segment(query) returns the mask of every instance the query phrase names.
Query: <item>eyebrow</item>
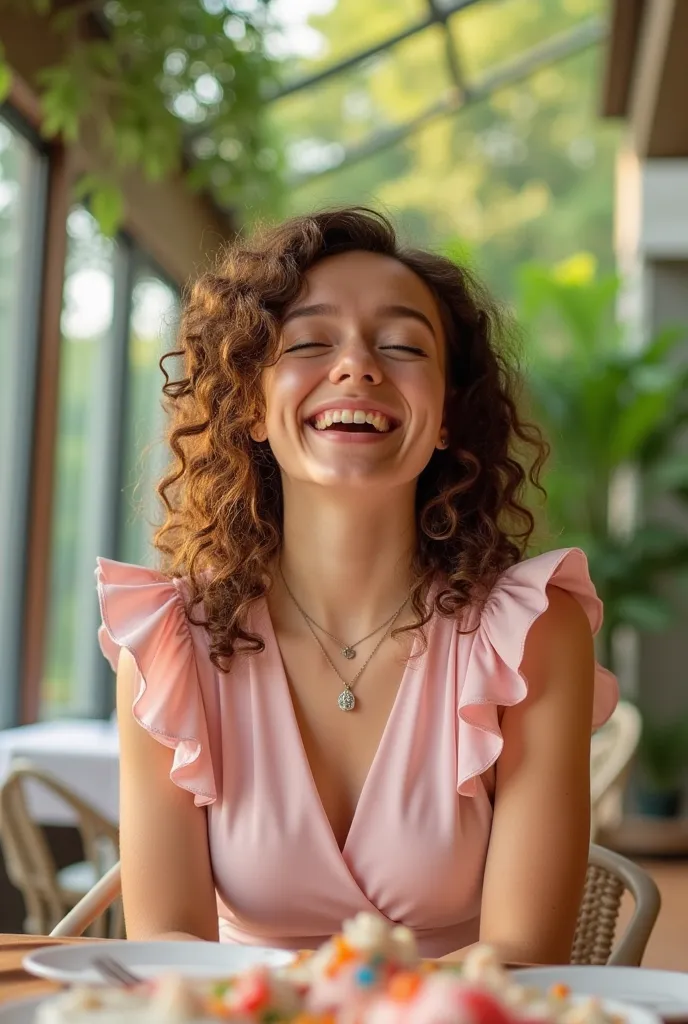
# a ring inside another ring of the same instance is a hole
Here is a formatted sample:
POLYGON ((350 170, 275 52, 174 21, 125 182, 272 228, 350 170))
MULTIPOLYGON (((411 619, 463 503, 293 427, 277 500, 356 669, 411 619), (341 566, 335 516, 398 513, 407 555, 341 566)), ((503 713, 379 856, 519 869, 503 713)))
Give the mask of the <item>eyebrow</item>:
POLYGON ((297 307, 287 312, 283 318, 283 325, 294 319, 305 317, 316 317, 321 316, 334 315, 339 311, 337 307, 329 304, 315 304, 311 305, 297 307))
MULTIPOLYGON (((379 307, 376 311, 376 315, 391 318, 404 318, 416 320, 428 328, 435 339, 436 331, 428 317, 418 309, 401 304, 392 304, 379 307)), ((297 307, 287 312, 283 319, 283 325, 294 319, 301 318, 335 315, 340 312, 339 308, 330 304, 314 304, 310 305, 297 307)))

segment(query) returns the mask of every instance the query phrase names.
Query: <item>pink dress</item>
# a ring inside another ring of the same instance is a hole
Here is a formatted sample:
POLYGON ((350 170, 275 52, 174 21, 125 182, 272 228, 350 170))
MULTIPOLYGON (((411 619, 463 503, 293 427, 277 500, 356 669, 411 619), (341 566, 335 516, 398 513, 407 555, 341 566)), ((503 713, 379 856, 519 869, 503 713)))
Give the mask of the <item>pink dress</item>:
MULTIPOLYGON (((146 568, 99 559, 97 577, 103 624, 99 635, 104 652, 114 669, 122 646, 134 654, 141 678, 132 714, 158 741, 175 750, 170 781, 194 794, 196 805, 207 807, 209 841, 222 940, 295 948, 315 947, 357 911, 371 911, 415 929, 423 956, 438 957, 477 940, 483 875, 491 826, 494 765, 502 749, 499 709, 523 701, 528 685, 519 671, 528 630, 547 607, 546 586, 550 581, 578 598, 596 633, 602 622, 602 607, 589 577, 584 553, 575 549, 549 552, 514 565, 499 578, 481 614, 471 611, 464 625, 479 625, 474 633, 460 635, 453 620, 435 615, 428 628, 428 650, 409 662, 341 852, 318 795, 302 743, 281 659, 265 601, 255 604, 249 626, 266 640, 263 654, 235 658, 228 674, 219 673, 210 661, 204 628, 188 623, 179 582, 146 568)), ((593 726, 600 726, 612 713, 618 697, 614 676, 597 666, 593 726)))

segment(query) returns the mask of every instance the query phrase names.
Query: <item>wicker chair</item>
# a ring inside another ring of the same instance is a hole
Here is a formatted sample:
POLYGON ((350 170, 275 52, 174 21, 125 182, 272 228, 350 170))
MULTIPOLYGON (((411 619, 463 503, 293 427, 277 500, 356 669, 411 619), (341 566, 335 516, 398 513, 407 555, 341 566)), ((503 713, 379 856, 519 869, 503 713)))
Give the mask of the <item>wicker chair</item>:
MULTIPOLYGON (((653 880, 639 867, 616 853, 592 845, 584 894, 581 906, 571 961, 575 964, 592 964, 639 965, 659 911, 660 903, 659 893, 653 880), (623 895, 627 889, 633 897, 636 908, 624 934, 615 947, 614 942, 617 923, 623 895)), ((50 933, 56 937, 77 936, 118 897, 121 890, 120 869, 117 863, 50 933)))
POLYGON ((656 884, 646 872, 627 858, 599 846, 591 845, 585 888, 578 919, 571 960, 573 964, 639 966, 660 909, 660 896, 656 884), (633 914, 622 936, 615 945, 617 925, 623 897, 627 890, 634 900, 633 914))
MULTIPOLYGON (((118 845, 118 829, 56 778, 23 759, 17 759, 0 790, 0 840, 8 876, 13 885, 21 891, 26 907, 25 931, 34 934, 45 934, 59 922, 70 909, 82 903, 117 857, 118 845), (74 814, 84 850, 85 861, 58 869, 42 828, 31 818, 26 791, 27 784, 41 786, 70 807, 74 814)), ((91 915, 80 930, 96 936, 124 937, 124 928, 121 901, 115 892, 107 905, 114 904, 109 915, 102 913, 91 915)))

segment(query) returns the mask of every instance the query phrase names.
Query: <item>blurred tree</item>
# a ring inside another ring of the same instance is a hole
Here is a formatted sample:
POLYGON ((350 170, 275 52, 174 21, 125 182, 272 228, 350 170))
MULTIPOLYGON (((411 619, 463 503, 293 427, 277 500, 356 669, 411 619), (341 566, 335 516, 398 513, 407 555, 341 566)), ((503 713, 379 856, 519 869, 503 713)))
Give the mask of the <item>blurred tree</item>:
MULTIPOLYGON (((44 116, 42 128, 46 136, 60 135, 72 143, 80 137, 86 125, 95 130, 112 171, 84 177, 79 185, 79 197, 89 196, 91 208, 105 234, 113 234, 123 218, 122 198, 118 183, 121 172, 133 166, 154 182, 194 164, 187 177, 192 187, 209 189, 221 204, 258 203, 269 208, 280 182, 278 150, 271 144, 262 116, 264 90, 274 80, 273 65, 265 50, 267 0, 250 3, 228 0, 104 0, 100 2, 45 0, 0 0, 25 11, 27 5, 45 17, 48 30, 66 37, 64 58, 56 65, 43 69, 38 78, 44 116)), ((6 95, 10 84, 9 69, 0 67, 0 89, 6 95)))
MULTIPOLYGON (((441 244, 455 236, 469 244, 484 275, 504 298, 513 294, 513 268, 524 261, 556 262, 582 246, 594 253, 603 269, 611 270, 613 163, 619 129, 597 119, 600 53, 594 48, 541 70, 521 83, 503 89, 453 115, 432 121, 394 146, 363 160, 304 181, 287 195, 288 210, 297 211, 332 202, 370 202, 388 208, 415 242, 441 244)), ((287 163, 296 174, 336 165, 346 146, 358 144, 376 132, 405 123, 448 91, 449 85, 441 33, 435 26, 344 74, 275 102, 271 115, 277 133, 283 137, 287 163)), ((605 10, 604 0, 486 0, 452 16, 450 23, 469 88, 525 51, 605 10)), ((311 73, 355 50, 364 25, 368 45, 380 40, 428 11, 422 0, 377 0, 341 0, 326 13, 309 18, 324 40, 321 55, 286 66, 293 75, 311 73)))

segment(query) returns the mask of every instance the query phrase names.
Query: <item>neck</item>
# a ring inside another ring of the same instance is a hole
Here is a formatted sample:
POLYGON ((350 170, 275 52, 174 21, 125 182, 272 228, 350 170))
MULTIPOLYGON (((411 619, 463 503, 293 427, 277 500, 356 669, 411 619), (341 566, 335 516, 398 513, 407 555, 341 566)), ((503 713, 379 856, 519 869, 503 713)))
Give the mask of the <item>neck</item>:
MULTIPOLYGON (((379 625, 399 608, 408 594, 411 581, 411 565, 415 548, 415 496, 412 487, 385 495, 383 500, 347 495, 343 501, 341 493, 299 488, 297 493, 285 486, 283 538, 281 565, 284 578, 299 604, 318 624, 350 643, 379 625)), ((276 583, 279 592, 285 588, 279 577, 276 583)))

